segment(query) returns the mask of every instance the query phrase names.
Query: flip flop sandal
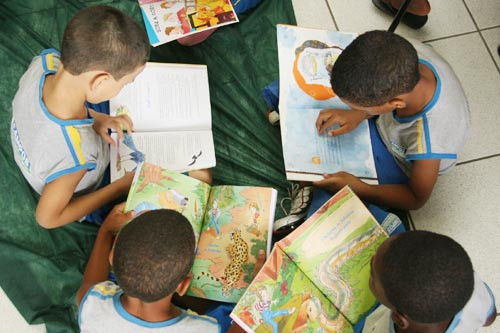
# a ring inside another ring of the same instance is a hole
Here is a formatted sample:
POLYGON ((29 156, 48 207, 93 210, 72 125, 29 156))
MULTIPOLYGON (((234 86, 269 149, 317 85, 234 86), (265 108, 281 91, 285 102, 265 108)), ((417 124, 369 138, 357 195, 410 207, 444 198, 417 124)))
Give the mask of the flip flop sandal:
MULTIPOLYGON (((421 16, 406 12, 402 18, 402 22, 411 28, 418 29, 425 25, 428 19, 428 15, 421 16)), ((372 0, 372 2, 377 8, 393 17, 398 13, 398 9, 393 7, 389 4, 386 3, 382 0, 372 0)))

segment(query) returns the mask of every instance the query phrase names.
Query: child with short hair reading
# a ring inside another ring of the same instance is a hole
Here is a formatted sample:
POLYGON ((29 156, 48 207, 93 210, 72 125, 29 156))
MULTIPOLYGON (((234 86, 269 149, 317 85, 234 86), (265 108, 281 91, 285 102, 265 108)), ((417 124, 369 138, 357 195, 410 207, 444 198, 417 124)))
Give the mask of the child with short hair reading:
POLYGON ((41 196, 36 209, 36 218, 41 227, 54 228, 82 218, 107 203, 127 193, 133 177, 131 173, 108 185, 100 188, 109 160, 109 144, 115 144, 108 134, 109 129, 117 130, 120 140, 123 136, 122 129, 132 132, 132 121, 126 116, 111 117, 101 112, 109 108, 107 104, 101 104, 114 96, 140 73, 149 57, 150 48, 146 34, 133 19, 113 7, 105 6, 95 6, 82 9, 69 21, 64 33, 60 53, 53 49, 44 50, 39 56, 35 57, 20 81, 18 90, 12 104, 11 138, 15 160, 29 184, 41 196))
POLYGON ((369 31, 356 38, 338 57, 331 72, 331 83, 334 93, 353 110, 331 109, 322 110, 316 121, 316 126, 320 134, 326 133, 330 136, 342 135, 354 129, 365 119, 377 116, 374 127, 377 144, 371 136, 375 154, 375 161, 380 185, 371 185, 346 172, 325 175, 324 179, 313 184, 333 192, 346 185, 350 186, 363 200, 386 207, 409 210, 421 208, 430 196, 438 176, 452 168, 456 163, 458 154, 463 148, 469 125, 469 110, 465 94, 458 79, 449 64, 430 47, 416 41, 408 41, 393 33, 385 31, 369 31), (334 123, 340 127, 329 129, 334 123))
POLYGON ((136 217, 121 230, 112 249, 114 236, 123 224, 133 217, 133 212, 123 213, 124 203, 115 207, 106 219, 100 229, 77 296, 79 307, 79 323, 81 332, 175 332, 220 332, 220 327, 216 320, 206 316, 200 316, 193 312, 180 309, 170 302, 175 291, 180 295, 184 294, 189 286, 192 276, 190 272, 195 254, 195 238, 193 230, 188 220, 178 212, 164 209, 149 211, 136 217), (107 280, 111 262, 118 284, 107 280))

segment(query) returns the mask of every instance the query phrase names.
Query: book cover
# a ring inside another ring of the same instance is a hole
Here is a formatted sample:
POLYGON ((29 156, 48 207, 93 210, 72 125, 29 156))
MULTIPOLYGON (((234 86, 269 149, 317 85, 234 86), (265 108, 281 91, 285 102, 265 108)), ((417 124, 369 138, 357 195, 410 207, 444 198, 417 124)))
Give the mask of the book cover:
POLYGON ((291 234, 276 244, 270 257, 231 313, 231 317, 248 332, 314 332, 321 330, 332 332, 353 332, 352 326, 375 304, 376 300, 369 290, 370 262, 378 247, 387 237, 386 233, 355 194, 346 186, 335 195, 312 216, 291 234))
POLYGON ((317 117, 322 109, 337 108, 350 109, 335 94, 330 85, 330 72, 336 59, 345 47, 356 38, 357 34, 297 27, 286 25, 277 25, 277 32, 280 82, 279 104, 281 133, 286 173, 288 180, 298 180, 313 181, 322 179, 322 174, 347 171, 361 178, 373 180, 377 178, 371 145, 368 122, 364 120, 353 132, 329 138, 326 134, 319 135, 315 126, 317 117))
POLYGON ((138 75, 134 82, 124 87, 120 93, 110 101, 110 114, 114 116, 126 113, 132 120, 134 133, 130 136, 125 135, 123 142, 118 142, 116 133, 112 133, 112 137, 118 145, 110 147, 110 169, 112 181, 124 175, 126 171, 134 170, 139 162, 145 161, 179 172, 214 167, 216 163, 215 156, 215 151, 211 126, 211 111, 207 69, 205 65, 170 64, 148 62, 143 72, 138 75))
POLYGON ((238 18, 233 8, 230 0, 138 0, 145 25, 147 34, 151 45, 156 46, 190 35, 203 31, 238 22, 238 18))
POLYGON ((271 240, 271 230, 274 219, 277 191, 271 188, 227 185, 211 186, 188 176, 167 170, 151 164, 143 163, 138 168, 127 199, 125 210, 139 211, 163 208, 173 209, 183 214, 192 224, 197 244, 196 255, 192 270, 193 276, 188 295, 228 302, 237 302, 250 282, 259 250, 264 249, 269 255, 271 240))

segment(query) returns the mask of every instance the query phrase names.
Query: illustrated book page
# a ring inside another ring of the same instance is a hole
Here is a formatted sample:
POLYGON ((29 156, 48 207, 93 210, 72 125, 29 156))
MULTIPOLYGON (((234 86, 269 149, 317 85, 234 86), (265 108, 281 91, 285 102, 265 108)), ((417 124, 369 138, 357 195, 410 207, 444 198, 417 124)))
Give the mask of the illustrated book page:
POLYGON ((326 133, 319 135, 315 126, 317 117, 322 109, 338 108, 349 109, 333 92, 330 82, 330 70, 342 51, 358 34, 303 28, 286 25, 278 25, 277 30, 280 82, 280 99, 279 103, 281 132, 286 173, 287 179, 313 181, 322 179, 322 174, 347 171, 361 178, 373 180, 377 178, 373 156, 368 122, 364 121, 353 131, 344 135, 329 138, 326 133))
POLYGON ((379 246, 387 237, 386 233, 355 194, 347 186, 336 194, 296 230, 275 245, 272 255, 247 290, 231 314, 232 318, 248 328, 247 332, 273 332, 272 327, 275 323, 280 330, 286 328, 296 329, 300 327, 306 331, 316 331, 320 328, 327 331, 350 332, 353 326, 376 302, 369 289, 370 261, 379 246), (264 288, 270 296, 272 313, 284 309, 288 309, 294 306, 286 303, 291 299, 298 298, 306 309, 296 307, 297 313, 291 312, 275 316, 271 321, 266 319, 267 314, 256 311, 258 302, 265 300, 262 295, 264 288), (312 317, 304 316, 304 312, 313 313, 312 317))
POLYGON ((193 178, 152 165, 144 162, 138 169, 127 199, 126 211, 133 210, 137 212, 162 208, 172 209, 181 213, 191 222, 196 237, 197 249, 192 271, 193 277, 188 294, 194 296, 227 302, 237 302, 252 279, 257 255, 260 250, 270 251, 272 225, 274 221, 277 191, 271 188, 227 185, 211 186, 193 178))
POLYGON ((183 37, 222 26, 238 22, 238 18, 233 8, 230 0, 139 0, 141 11, 150 43, 154 47, 177 39, 183 37))
MULTIPOLYGON (((207 70, 205 65, 194 65, 147 63, 143 72, 138 75, 134 82, 124 87, 120 93, 110 101, 110 114, 114 116, 124 114, 128 115, 133 121, 134 133, 110 149, 111 175, 111 181, 124 175, 125 171, 133 171, 139 162, 146 161, 179 172, 207 168, 215 166, 215 151, 211 126, 211 112, 207 70)), ((117 133, 112 133, 112 138, 117 142, 117 133)))

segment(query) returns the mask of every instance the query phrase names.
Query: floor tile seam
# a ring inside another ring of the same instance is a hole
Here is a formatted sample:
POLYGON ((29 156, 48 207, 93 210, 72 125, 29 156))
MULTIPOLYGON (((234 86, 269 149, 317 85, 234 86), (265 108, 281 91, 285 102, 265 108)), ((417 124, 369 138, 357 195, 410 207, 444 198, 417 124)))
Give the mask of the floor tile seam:
POLYGON ((440 37, 435 38, 427 40, 424 40, 423 43, 427 43, 444 40, 447 39, 458 37, 460 37, 476 33, 480 33, 479 32, 478 30, 474 30, 472 31, 464 32, 456 34, 440 37))
POLYGON ((478 31, 486 31, 495 29, 500 28, 500 25, 498 25, 494 26, 485 28, 482 28, 478 31))
POLYGON ((495 61, 495 57, 500 57, 500 55, 493 52, 492 51, 489 46, 481 30, 479 31, 479 35, 485 46, 488 53, 494 64, 496 68, 498 73, 500 74, 500 67, 496 60, 495 61))
POLYGON ((500 157, 500 153, 496 153, 498 154, 493 154, 477 158, 469 160, 457 162, 456 165, 457 166, 464 165, 472 163, 495 158, 500 157))
POLYGON ((496 60, 495 61, 495 56, 491 51, 482 33, 481 32, 482 29, 480 28, 473 15, 465 0, 462 0, 462 1, 472 20, 474 25, 479 33, 479 35, 485 46, 487 51, 495 66, 498 72, 500 73, 500 68, 496 60))

